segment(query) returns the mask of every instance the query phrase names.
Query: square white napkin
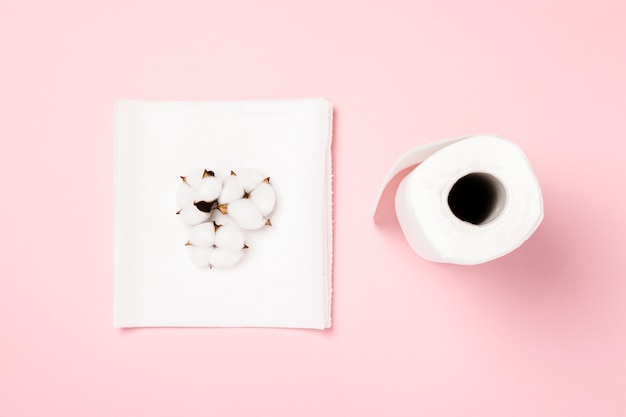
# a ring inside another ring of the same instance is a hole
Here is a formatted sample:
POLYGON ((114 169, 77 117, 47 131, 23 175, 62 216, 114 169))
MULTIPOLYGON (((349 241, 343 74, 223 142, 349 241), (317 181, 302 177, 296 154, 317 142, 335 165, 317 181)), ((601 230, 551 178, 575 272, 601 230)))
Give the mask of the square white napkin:
POLYGON ((120 101, 116 108, 115 193, 115 227, 114 250, 115 284, 114 325, 119 327, 175 326, 205 327, 281 327, 322 329, 330 327, 332 246, 331 169, 332 104, 322 99, 301 100, 218 102, 168 102, 120 101), (186 252, 187 230, 176 214, 176 192, 181 176, 199 167, 224 175, 239 169, 254 169, 271 178, 277 201, 271 217, 272 226, 248 233, 246 255, 240 263, 230 268, 198 268, 192 264, 186 252))

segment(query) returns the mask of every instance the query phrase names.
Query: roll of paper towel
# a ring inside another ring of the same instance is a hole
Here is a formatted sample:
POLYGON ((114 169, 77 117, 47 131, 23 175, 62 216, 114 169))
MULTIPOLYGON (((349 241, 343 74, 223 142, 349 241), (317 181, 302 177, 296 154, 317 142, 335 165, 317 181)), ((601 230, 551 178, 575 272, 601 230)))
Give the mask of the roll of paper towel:
POLYGON ((537 228, 543 217, 543 203, 540 187, 528 160, 520 147, 505 139, 492 135, 478 135, 463 138, 440 141, 415 148, 402 156, 392 168, 381 187, 372 211, 374 218, 383 192, 392 178, 405 169, 417 165, 401 182, 396 192, 395 203, 396 214, 405 237, 414 251, 424 258, 432 261, 467 265, 483 263, 506 254, 520 246, 537 228))

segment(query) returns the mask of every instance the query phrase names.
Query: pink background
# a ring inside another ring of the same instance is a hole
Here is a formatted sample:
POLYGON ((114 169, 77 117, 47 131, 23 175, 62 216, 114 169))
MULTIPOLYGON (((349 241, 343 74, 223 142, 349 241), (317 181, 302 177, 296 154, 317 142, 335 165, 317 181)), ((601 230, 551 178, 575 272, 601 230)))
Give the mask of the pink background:
POLYGON ((26 1, 0 0, 0 189, 3 195, 0 213, 0 416, 297 416, 344 415, 367 416, 626 416, 626 144, 626 3, 622 1, 404 1, 26 1), (333 329, 328 331, 260 329, 159 329, 117 330, 112 327, 113 105, 119 98, 192 100, 321 97, 335 103, 335 249, 333 329), (380 182, 399 154, 420 143, 479 132, 493 132, 520 143, 533 164, 545 195, 545 220, 533 237, 517 252, 474 268, 435 264, 417 258, 402 238, 395 219, 374 226, 367 215, 380 182))

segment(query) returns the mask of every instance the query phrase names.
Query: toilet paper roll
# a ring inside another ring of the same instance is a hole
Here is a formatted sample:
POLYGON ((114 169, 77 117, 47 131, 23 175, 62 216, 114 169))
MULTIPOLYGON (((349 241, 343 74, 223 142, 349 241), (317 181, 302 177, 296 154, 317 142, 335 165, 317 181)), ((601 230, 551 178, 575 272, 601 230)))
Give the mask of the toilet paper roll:
POLYGON ((404 154, 391 169, 380 190, 372 211, 374 218, 382 194, 392 178, 405 169, 418 165, 401 182, 396 192, 395 203, 396 214, 405 237, 413 250, 422 257, 432 261, 468 265, 482 263, 502 256, 514 250, 532 235, 543 219, 543 202, 540 188, 529 162, 521 148, 506 139, 492 135, 479 135, 441 141, 418 147, 404 154))

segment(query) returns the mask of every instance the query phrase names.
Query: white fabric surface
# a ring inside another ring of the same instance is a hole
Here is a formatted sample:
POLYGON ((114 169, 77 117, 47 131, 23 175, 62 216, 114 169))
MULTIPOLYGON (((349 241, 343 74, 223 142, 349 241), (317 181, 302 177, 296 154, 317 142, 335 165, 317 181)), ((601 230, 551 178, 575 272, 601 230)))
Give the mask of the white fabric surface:
POLYGON ((332 254, 331 171, 332 104, 322 99, 219 102, 165 102, 121 101, 116 108, 115 193, 115 288, 114 323, 115 327, 179 326, 202 327, 279 327, 324 329, 330 327, 332 254), (272 226, 248 233, 246 257, 233 268, 202 269, 192 265, 186 252, 187 229, 176 216, 176 190, 183 174, 197 168, 206 168, 225 175, 234 170, 249 168, 260 171, 270 177, 277 196, 276 206, 271 216, 272 226))

